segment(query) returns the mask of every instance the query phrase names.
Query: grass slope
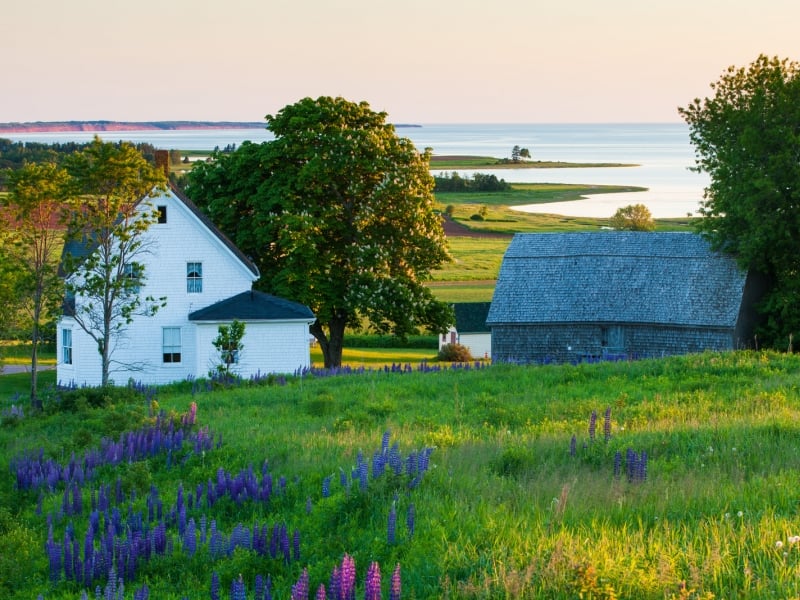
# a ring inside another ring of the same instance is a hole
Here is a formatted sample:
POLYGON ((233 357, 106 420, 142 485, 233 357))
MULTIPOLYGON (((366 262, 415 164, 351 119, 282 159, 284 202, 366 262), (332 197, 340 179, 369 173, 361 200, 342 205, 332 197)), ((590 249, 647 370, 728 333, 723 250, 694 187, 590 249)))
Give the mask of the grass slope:
MULTIPOLYGON (((151 485, 158 488, 166 512, 175 505, 180 483, 185 494, 208 481, 217 481, 219 468, 235 475, 252 464, 257 474, 266 460, 281 492, 269 503, 223 501, 187 512, 195 520, 204 514, 226 533, 238 524, 283 523, 299 531, 302 551, 299 560, 264 559, 241 547, 226 558, 213 559, 205 544, 189 557, 176 527, 169 529, 174 552, 140 564, 135 581, 125 582, 126 599, 145 581, 154 598, 208 597, 212 571, 219 573, 223 594, 240 575, 251 591, 255 574, 271 574, 275 597, 289 598, 289 589, 307 567, 312 595, 346 553, 355 559, 360 598, 364 574, 372 561, 381 565, 384 597, 389 597, 389 573, 401 564, 403 598, 791 598, 800 595, 800 522, 797 483, 800 472, 800 406, 797 401, 800 357, 733 351, 628 363, 546 367, 499 365, 484 369, 303 378, 278 385, 207 391, 205 386, 185 384, 159 390, 155 397, 161 409, 178 414, 197 402, 199 426, 208 426, 221 447, 201 454, 183 451, 107 468, 83 492, 87 506, 91 488, 120 479, 123 515, 146 510, 144 500, 151 485), (402 477, 372 478, 362 491, 350 476, 361 451, 368 462, 387 429, 405 458, 414 450, 431 446, 430 468, 415 487, 402 477), (646 472, 626 473, 646 455, 646 472), (327 476, 334 476, 327 498, 322 491, 327 476), (393 512, 397 515, 392 542, 388 524, 393 512), (349 492, 339 483, 340 472, 352 483, 349 492), (413 533, 405 519, 413 506, 413 533)), ((80 586, 50 580, 43 550, 49 514, 57 541, 71 522, 82 548, 89 508, 78 515, 59 516, 64 505, 62 489, 42 494, 42 515, 36 512, 38 493, 17 491, 9 465, 18 454, 43 447, 45 455, 62 461, 145 423, 153 397, 136 401, 116 401, 99 410, 77 403, 75 410, 4 420, 0 432, 3 468, 0 482, 0 589, 4 598, 79 598, 80 586)))

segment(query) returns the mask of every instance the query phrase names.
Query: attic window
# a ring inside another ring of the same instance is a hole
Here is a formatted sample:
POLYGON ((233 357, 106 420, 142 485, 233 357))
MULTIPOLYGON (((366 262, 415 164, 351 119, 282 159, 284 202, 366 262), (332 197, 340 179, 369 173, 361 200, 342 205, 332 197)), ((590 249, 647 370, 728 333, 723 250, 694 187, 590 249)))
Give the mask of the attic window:
POLYGON ((187 262, 187 293, 202 293, 202 262, 187 262))
POLYGON ((167 223, 167 205, 160 205, 157 207, 158 217, 157 221, 159 224, 163 224, 167 223))

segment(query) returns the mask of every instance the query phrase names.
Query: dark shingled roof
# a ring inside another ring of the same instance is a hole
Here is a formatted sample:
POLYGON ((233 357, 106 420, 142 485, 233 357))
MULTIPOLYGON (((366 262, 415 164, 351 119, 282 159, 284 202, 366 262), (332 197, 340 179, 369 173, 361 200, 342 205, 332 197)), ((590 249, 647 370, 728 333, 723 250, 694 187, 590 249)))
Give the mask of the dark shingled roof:
POLYGON ((486 324, 486 320, 491 302, 475 302, 473 303, 453 303, 456 330, 460 333, 489 333, 490 329, 486 324))
POLYGON ((585 322, 666 324, 682 326, 735 327, 741 308, 746 275, 731 257, 713 252, 702 237, 689 233, 661 232, 604 232, 600 233, 516 234, 504 257, 487 320, 489 325, 505 323, 580 323, 585 322))
POLYGON ((226 321, 235 319, 245 321, 270 320, 314 320, 315 316, 307 306, 272 295, 253 290, 241 293, 189 314, 189 321, 226 321))

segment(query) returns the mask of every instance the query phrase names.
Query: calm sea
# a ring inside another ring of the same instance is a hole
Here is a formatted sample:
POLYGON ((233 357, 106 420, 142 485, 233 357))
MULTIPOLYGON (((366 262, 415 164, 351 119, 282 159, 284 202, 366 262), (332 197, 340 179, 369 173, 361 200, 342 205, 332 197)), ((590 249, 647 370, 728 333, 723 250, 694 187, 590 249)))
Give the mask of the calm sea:
MULTIPOLYGON (((638 203, 647 205, 654 217, 679 217, 696 212, 708 177, 689 171, 694 162, 693 149, 689 141, 687 125, 680 123, 664 124, 427 124, 417 127, 397 127, 398 135, 410 138, 419 149, 430 147, 436 155, 471 155, 509 157, 514 144, 529 149, 534 160, 553 161, 634 163, 634 167, 561 169, 523 169, 498 171, 497 175, 510 182, 532 182, 628 185, 649 188, 646 192, 595 195, 584 200, 516 208, 523 210, 572 216, 610 217, 620 206, 638 203)), ((266 129, 227 129, 192 131, 140 131, 99 133, 100 137, 107 141, 128 140, 134 142, 147 142, 164 149, 207 150, 249 140, 259 142, 273 139, 266 129)), ((68 132, 62 133, 13 134, 2 135, 13 140, 47 142, 90 141, 94 134, 89 132, 68 132)), ((466 176, 472 171, 460 171, 466 176)))

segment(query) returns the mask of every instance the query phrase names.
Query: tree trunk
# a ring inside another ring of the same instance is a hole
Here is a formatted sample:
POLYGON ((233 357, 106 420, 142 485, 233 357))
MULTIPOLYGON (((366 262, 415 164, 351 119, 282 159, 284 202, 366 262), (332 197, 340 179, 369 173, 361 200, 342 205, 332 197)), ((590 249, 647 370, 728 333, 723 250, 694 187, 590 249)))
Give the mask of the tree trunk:
POLYGON ((328 326, 329 333, 326 337, 322 324, 318 321, 310 326, 310 331, 319 342, 323 355, 324 363, 324 367, 328 369, 342 366, 343 340, 347 318, 342 316, 332 318, 328 326))
POLYGON ((30 401, 32 409, 37 410, 41 410, 42 406, 38 396, 38 347, 40 334, 39 327, 41 312, 41 300, 42 294, 37 292, 34 302, 32 330, 31 338, 32 342, 31 359, 31 378, 30 401))
POLYGON ((42 406, 38 396, 37 387, 38 389, 38 344, 39 340, 38 321, 34 319, 32 335, 31 368, 31 385, 30 398, 31 408, 35 410, 41 410, 42 406))

